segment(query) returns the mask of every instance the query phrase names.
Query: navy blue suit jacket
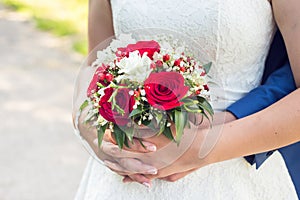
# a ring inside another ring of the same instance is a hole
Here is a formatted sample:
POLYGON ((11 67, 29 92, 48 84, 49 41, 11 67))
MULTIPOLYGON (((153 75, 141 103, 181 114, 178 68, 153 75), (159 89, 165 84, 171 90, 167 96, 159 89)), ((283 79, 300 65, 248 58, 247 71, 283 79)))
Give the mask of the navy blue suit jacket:
MULTIPOLYGON (((264 74, 261 85, 250 92, 244 97, 226 109, 238 118, 241 118, 254 113, 263 109, 274 103, 291 92, 296 89, 295 83, 288 59, 286 50, 282 36, 277 30, 266 61, 264 74)), ((295 186, 298 197, 300 197, 300 161, 299 157, 300 153, 300 142, 278 149, 284 159, 289 172, 295 186)), ((253 164, 255 163, 258 169, 263 163, 273 152, 266 152, 246 157, 245 158, 249 163, 253 164)))

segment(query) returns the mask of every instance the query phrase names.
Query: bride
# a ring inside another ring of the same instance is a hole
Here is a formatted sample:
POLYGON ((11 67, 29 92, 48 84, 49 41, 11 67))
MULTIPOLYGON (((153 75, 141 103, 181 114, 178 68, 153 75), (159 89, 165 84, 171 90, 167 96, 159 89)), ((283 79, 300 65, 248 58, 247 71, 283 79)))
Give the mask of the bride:
MULTIPOLYGON (((273 10, 271 3, 267 0, 190 0, 186 1, 172 0, 110 0, 90 0, 89 29, 89 47, 90 51, 100 42, 112 36, 130 32, 137 29, 150 28, 157 28, 175 30, 192 38, 208 50, 213 60, 213 66, 210 73, 215 82, 219 82, 226 93, 216 93, 212 103, 216 111, 224 111, 229 105, 242 97, 260 84, 265 60, 274 34, 276 30, 273 14, 288 38, 294 35, 289 32, 289 23, 293 23, 292 17, 297 18, 295 8, 299 8, 300 4, 293 0, 283 3, 278 0, 273 0, 273 10), (291 16, 284 15, 287 11, 291 16)), ((278 136, 277 141, 256 141, 254 132, 261 133, 269 127, 267 117, 278 119, 272 115, 276 113, 272 109, 255 117, 226 125, 218 143, 206 159, 195 161, 192 150, 188 150, 178 161, 182 165, 179 170, 176 164, 156 172, 152 170, 154 177, 163 178, 162 174, 169 175, 173 173, 187 171, 195 168, 204 167, 173 183, 168 182, 158 179, 153 179, 153 187, 149 190, 142 186, 135 183, 123 184, 122 177, 112 172, 92 159, 89 161, 77 194, 76 199, 94 200, 99 199, 253 199, 297 199, 297 194, 284 162, 280 154, 276 153, 258 170, 239 157, 276 148, 300 140, 292 133, 288 141, 282 136, 278 136), (227 151, 227 157, 218 157, 217 151, 227 151), (224 148, 225 143, 231 144, 224 148), (171 169, 172 173, 166 173, 171 169), (217 159, 209 159, 213 157, 217 159)), ((290 59, 293 66, 299 65, 294 52, 299 52, 300 40, 296 46, 291 39, 286 39, 290 48, 290 59)), ((139 179, 144 185, 149 186, 149 182, 143 180, 144 175, 126 176, 125 181, 139 179)), ((106 164, 115 171, 119 171, 114 163, 107 161, 106 164)), ((293 133, 297 126, 290 123, 292 127, 289 131, 293 133)), ((191 148, 199 148, 196 139, 191 148)), ((218 91, 218 86, 214 86, 212 90, 218 91)), ((296 23, 294 30, 299 28, 296 23)), ((295 76, 296 84, 299 80, 295 76)), ((281 109, 285 109, 284 102, 281 109)))

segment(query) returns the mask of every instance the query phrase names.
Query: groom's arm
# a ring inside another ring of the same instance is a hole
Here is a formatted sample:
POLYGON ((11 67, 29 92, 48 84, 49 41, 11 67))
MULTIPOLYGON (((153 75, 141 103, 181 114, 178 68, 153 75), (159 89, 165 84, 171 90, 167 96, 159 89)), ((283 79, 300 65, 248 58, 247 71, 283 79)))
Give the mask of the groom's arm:
MULTIPOLYGON (((270 75, 264 84, 254 89, 250 92, 244 97, 227 108, 227 111, 231 112, 236 118, 242 118, 257 112, 269 106, 285 96, 291 92, 296 89, 292 71, 288 62, 286 64, 272 73, 270 75)), ((256 168, 260 167, 263 162, 273 153, 271 152, 266 152, 246 157, 247 160, 252 164, 256 163, 256 168)))

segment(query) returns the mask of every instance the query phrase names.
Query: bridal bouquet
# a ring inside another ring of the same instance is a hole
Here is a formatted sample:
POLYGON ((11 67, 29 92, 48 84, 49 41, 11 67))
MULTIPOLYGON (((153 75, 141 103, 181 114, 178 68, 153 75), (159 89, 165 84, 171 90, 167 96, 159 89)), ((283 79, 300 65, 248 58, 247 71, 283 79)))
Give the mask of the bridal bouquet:
POLYGON ((120 149, 131 142, 136 133, 136 129, 140 126, 146 126, 153 130, 157 135, 162 134, 179 144, 184 128, 189 126, 188 117, 188 113, 199 114, 207 118, 212 117, 213 112, 212 108, 208 102, 209 96, 209 89, 206 78, 211 64, 202 65, 190 55, 186 54, 186 47, 179 46, 174 42, 169 43, 165 41, 160 43, 154 40, 148 41, 135 41, 131 40, 132 44, 116 47, 116 44, 121 44, 120 40, 114 40, 108 48, 97 53, 97 58, 92 65, 96 70, 88 87, 87 92, 87 97, 79 109, 89 108, 85 119, 85 123, 89 123, 97 129, 99 146, 100 146, 106 129, 110 129, 114 138, 120 149), (175 127, 176 133, 172 134, 171 130, 171 126, 175 127))

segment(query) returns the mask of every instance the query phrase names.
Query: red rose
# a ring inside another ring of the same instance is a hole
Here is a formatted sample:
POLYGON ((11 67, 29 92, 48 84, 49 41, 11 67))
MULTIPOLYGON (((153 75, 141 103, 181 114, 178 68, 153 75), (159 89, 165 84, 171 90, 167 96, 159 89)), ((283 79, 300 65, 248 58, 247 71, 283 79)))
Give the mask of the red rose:
POLYGON ((184 83, 184 79, 182 75, 176 72, 162 72, 158 73, 152 73, 145 81, 145 87, 146 97, 150 105, 151 105, 156 108, 164 110, 169 110, 176 107, 181 106, 183 103, 179 101, 186 95, 189 89, 189 87, 185 86, 184 83))
POLYGON ((107 102, 110 98, 114 91, 114 89, 112 88, 106 88, 104 92, 105 94, 100 100, 99 104, 100 108, 99 107, 99 112, 103 118, 118 125, 123 126, 127 124, 130 120, 128 117, 129 117, 129 115, 133 109, 135 102, 134 96, 130 96, 129 93, 130 90, 126 88, 118 89, 118 92, 115 98, 116 100, 115 104, 116 103, 120 108, 124 110, 124 114, 123 116, 120 112, 119 114, 116 109, 112 110, 112 106, 111 102, 107 102))
POLYGON ((107 73, 108 66, 101 64, 103 65, 97 68, 91 81, 87 90, 87 96, 90 97, 91 95, 99 90, 99 88, 97 84, 98 82, 105 86, 107 86, 112 79, 112 78, 108 81, 105 82, 105 81, 107 78, 108 71, 107 73))
MULTIPOLYGON (((120 51, 122 56, 123 55, 124 55, 128 57, 130 52, 132 52, 138 50, 141 56, 145 53, 147 52, 147 56, 151 59, 153 59, 153 56, 155 52, 160 52, 160 44, 153 40, 150 41, 140 41, 135 44, 130 44, 125 48, 118 48, 118 51, 120 51)), ((119 52, 118 55, 120 55, 119 52)))

